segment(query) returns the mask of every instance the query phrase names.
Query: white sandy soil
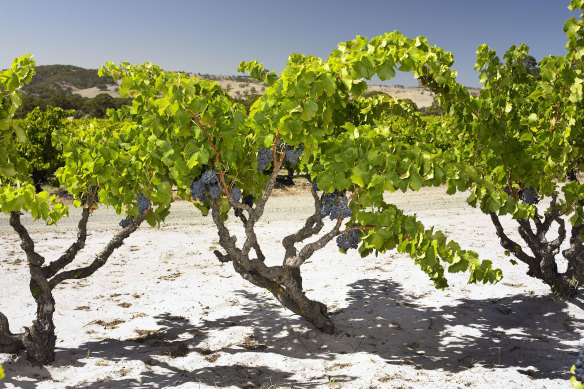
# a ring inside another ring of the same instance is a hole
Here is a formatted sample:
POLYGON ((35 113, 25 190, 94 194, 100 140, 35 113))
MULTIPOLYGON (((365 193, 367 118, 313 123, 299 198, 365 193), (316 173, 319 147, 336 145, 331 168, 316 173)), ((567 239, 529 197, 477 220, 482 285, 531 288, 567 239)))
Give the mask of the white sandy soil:
MULTIPOLYGON (((268 292, 245 281, 227 264, 221 264, 211 252, 219 247, 211 217, 201 217, 189 202, 176 202, 166 223, 159 229, 141 226, 92 278, 64 283, 55 291, 57 340, 56 361, 49 366, 33 367, 23 356, 0 355, 7 376, 0 384, 4 388, 246 388, 259 387, 330 388, 569 388, 569 371, 582 340, 584 315, 582 299, 568 303, 552 299, 548 286, 525 275, 526 265, 512 265, 500 246, 488 217, 466 205, 464 193, 448 197, 440 187, 415 193, 391 194, 387 198, 412 213, 416 213, 427 226, 435 225, 467 249, 475 249, 483 259, 492 259, 504 272, 504 280, 496 285, 467 285, 467 274, 448 274, 452 284, 446 291, 436 291, 426 275, 407 257, 392 252, 362 259, 354 249, 348 256, 339 253, 334 242, 318 252, 303 268, 304 284, 310 297, 326 303, 336 326, 335 335, 320 334, 310 323, 280 307, 268 292)), ((26 262, 17 237, 3 215, 0 220, 0 309, 10 320, 13 333, 32 323, 36 307, 29 291, 26 262)), ((307 190, 295 190, 272 197, 257 230, 269 263, 279 264, 284 253, 280 242, 284 235, 300 227, 312 210, 312 198, 307 190)), ((70 218, 51 228, 23 217, 41 253, 52 261, 74 240, 79 211, 72 209, 70 218)), ((112 236, 121 218, 110 209, 98 209, 91 218, 87 245, 76 264, 88 261, 112 236)), ((504 219, 505 226, 513 226, 512 220, 504 219)), ((237 235, 243 237, 242 229, 236 228, 237 235)))

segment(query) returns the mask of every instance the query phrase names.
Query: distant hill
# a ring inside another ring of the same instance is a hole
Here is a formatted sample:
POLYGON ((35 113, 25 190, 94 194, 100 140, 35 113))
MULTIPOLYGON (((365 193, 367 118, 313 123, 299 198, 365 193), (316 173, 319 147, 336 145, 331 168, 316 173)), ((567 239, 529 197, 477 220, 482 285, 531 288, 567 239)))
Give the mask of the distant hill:
POLYGON ((27 94, 42 97, 48 97, 57 94, 63 94, 65 95, 75 93, 79 90, 94 88, 105 91, 111 86, 117 86, 112 77, 99 77, 96 69, 86 69, 71 65, 40 65, 35 67, 35 75, 32 79, 30 84, 26 85, 22 90, 27 94))
MULTIPOLYGON (((66 96, 71 97, 78 96, 91 99, 101 94, 106 94, 114 98, 119 98, 119 87, 111 77, 99 77, 97 69, 87 69, 71 65, 40 65, 35 68, 36 73, 30 84, 22 88, 26 96, 45 99, 54 98, 54 96, 66 96)), ((193 77, 203 78, 215 81, 235 99, 244 99, 255 94, 261 94, 266 90, 267 85, 244 75, 225 76, 217 75, 186 73, 193 77)), ((370 85, 368 90, 383 92, 395 98, 409 99, 416 104, 419 108, 428 107, 432 104, 434 94, 426 88, 416 87, 406 87, 399 85, 390 86, 370 85)), ((469 89, 471 93, 477 94, 479 89, 469 89)), ((78 108, 74 105, 69 108, 78 108)))

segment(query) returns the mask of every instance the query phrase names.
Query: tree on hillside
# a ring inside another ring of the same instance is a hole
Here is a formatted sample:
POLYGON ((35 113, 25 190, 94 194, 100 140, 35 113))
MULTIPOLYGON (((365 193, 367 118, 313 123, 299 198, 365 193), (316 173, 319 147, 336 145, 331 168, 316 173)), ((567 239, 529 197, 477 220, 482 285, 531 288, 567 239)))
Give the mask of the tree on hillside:
POLYGON ((523 65, 526 69, 527 73, 535 77, 539 77, 541 69, 539 67, 538 63, 535 58, 531 55, 525 55, 525 56, 520 59, 519 58, 519 63, 523 65))
POLYGON ((421 110, 423 114, 423 115, 430 116, 443 116, 444 114, 444 110, 440 102, 435 98, 434 98, 431 105, 430 106, 426 108, 421 110))
POLYGON ((46 110, 47 106, 69 110, 74 110, 73 116, 76 118, 105 118, 107 109, 112 108, 118 108, 129 103, 129 99, 116 98, 110 97, 105 97, 100 94, 94 98, 83 97, 77 94, 64 95, 59 94, 42 97, 27 95, 22 95, 22 104, 18 111, 14 115, 15 118, 24 118, 37 107, 42 111, 46 110))
POLYGON ((368 92, 363 93, 362 97, 366 98, 370 98, 375 97, 381 95, 385 95, 391 97, 387 93, 380 91, 366 91, 368 92))
POLYGON ((245 107, 245 108, 248 113, 250 109, 253 104, 256 101, 262 96, 258 94, 252 94, 250 95, 244 99, 235 99, 235 101, 241 104, 245 107))
POLYGON ((113 97, 108 94, 104 93, 100 93, 92 99, 86 101, 84 106, 84 110, 90 118, 105 118, 108 109, 118 108, 113 97))

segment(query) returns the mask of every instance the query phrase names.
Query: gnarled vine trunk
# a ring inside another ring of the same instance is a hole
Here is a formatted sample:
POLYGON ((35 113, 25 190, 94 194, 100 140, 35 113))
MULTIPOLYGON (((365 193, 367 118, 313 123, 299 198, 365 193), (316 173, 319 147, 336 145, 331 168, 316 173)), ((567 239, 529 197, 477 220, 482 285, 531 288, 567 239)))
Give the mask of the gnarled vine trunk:
POLYGON ((282 243, 286 251, 282 266, 266 266, 264 256, 258 243, 254 228, 255 222, 261 217, 266 203, 274 187, 279 168, 275 168, 261 198, 255 208, 242 206, 249 214, 249 218, 245 217, 242 212, 238 213, 244 227, 247 239, 241 248, 236 246, 236 237, 232 236, 220 217, 219 204, 213 199, 211 206, 213 219, 218 229, 219 241, 226 254, 214 250, 215 254, 221 262, 232 262, 235 270, 245 279, 255 285, 266 289, 279 301, 282 306, 303 317, 316 326, 317 329, 330 334, 334 333, 334 326, 328 314, 326 305, 307 297, 302 285, 301 266, 315 251, 323 247, 338 234, 341 224, 340 217, 334 228, 314 242, 307 244, 299 251, 294 247, 298 243, 319 233, 323 227, 323 223, 320 217, 321 201, 313 187, 312 192, 315 203, 315 212, 307 220, 304 226, 297 232, 284 238, 282 243), (249 258, 252 248, 256 254, 256 258, 249 258))
POLYGON ((300 269, 285 267, 272 267, 270 272, 263 272, 257 268, 250 270, 243 268, 238 260, 234 260, 233 263, 234 268, 242 277, 255 285, 263 288, 269 291, 280 303, 285 308, 303 317, 315 325, 315 327, 324 332, 330 334, 334 332, 334 326, 330 318, 327 313, 327 308, 325 304, 308 298, 302 288, 302 280, 300 269))
POLYGON ((92 263, 85 267, 65 271, 61 270, 73 261, 77 254, 85 245, 87 234, 87 224, 91 211, 91 204, 83 208, 81 220, 79 221, 77 239, 60 258, 44 266, 45 258, 35 251, 34 243, 20 219, 21 214, 17 212, 10 212, 10 224, 18 234, 21 240, 21 246, 27 257, 30 273, 30 291, 37 304, 36 318, 30 327, 25 327, 23 333, 11 334, 8 319, 0 312, 0 352, 15 354, 22 350, 26 350, 27 358, 35 364, 41 365, 49 364, 55 360, 55 353, 56 337, 53 317, 55 310, 55 302, 52 292, 55 287, 65 280, 72 279, 80 279, 88 277, 104 265, 115 249, 121 246, 126 238, 138 228, 148 213, 149 209, 144 212, 132 223, 114 236, 106 246, 95 257, 92 263))
POLYGON ((36 317, 31 327, 25 327, 25 332, 22 341, 27 354, 28 359, 38 364, 45 364, 53 362, 55 359, 54 353, 56 342, 55 325, 54 327, 53 316, 55 309, 55 303, 50 290, 45 293, 41 293, 37 298, 37 310, 36 317))
POLYGON ((0 352, 14 354, 18 353, 20 350, 24 349, 24 345, 22 339, 23 334, 12 334, 10 330, 8 320, 5 315, 0 312, 0 352))
POLYGON ((536 217, 535 222, 535 230, 529 220, 517 220, 519 234, 531 251, 532 255, 527 254, 520 245, 508 237, 503 228, 497 215, 491 211, 490 216, 494 225, 502 247, 510 252, 519 260, 528 265, 528 275, 541 280, 549 286, 556 297, 563 299, 571 299, 577 295, 578 287, 584 284, 584 246, 580 236, 583 226, 571 226, 570 247, 562 252, 563 257, 568 261, 568 266, 565 272, 559 273, 555 256, 559 254, 560 248, 566 237, 566 226, 557 208, 557 196, 553 195, 550 205, 550 212, 545 215, 542 220, 536 217), (558 224, 558 237, 551 241, 546 238, 546 234, 554 221, 558 224))

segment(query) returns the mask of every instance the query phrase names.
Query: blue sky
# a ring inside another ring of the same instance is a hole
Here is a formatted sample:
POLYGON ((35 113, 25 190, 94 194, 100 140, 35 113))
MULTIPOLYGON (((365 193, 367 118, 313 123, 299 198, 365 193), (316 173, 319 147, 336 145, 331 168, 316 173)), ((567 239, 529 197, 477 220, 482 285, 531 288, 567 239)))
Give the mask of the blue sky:
MULTIPOLYGON (((277 1, 254 0, 242 1, 200 1, 172 0, 158 1, 102 0, 98 2, 78 0, 30 0, 26 1, 0 1, 3 36, 0 52, 0 67, 5 68, 13 58, 27 52, 32 53, 38 65, 55 64, 69 64, 95 69, 108 61, 152 62, 166 69, 215 74, 237 74, 237 66, 241 60, 257 59, 271 69, 281 72, 290 53, 297 52, 326 58, 339 42, 351 39, 358 35, 370 37, 397 30, 410 37, 421 35, 428 37, 430 43, 453 52, 460 83, 470 86, 480 86, 474 67, 477 46, 485 42, 501 54, 512 44, 527 43, 537 60, 548 55, 563 55, 566 39, 562 27, 565 20, 577 14, 568 10, 569 0, 449 0, 323 1, 315 0, 277 1)), ((388 84, 418 85, 412 76, 403 74, 388 84)))

